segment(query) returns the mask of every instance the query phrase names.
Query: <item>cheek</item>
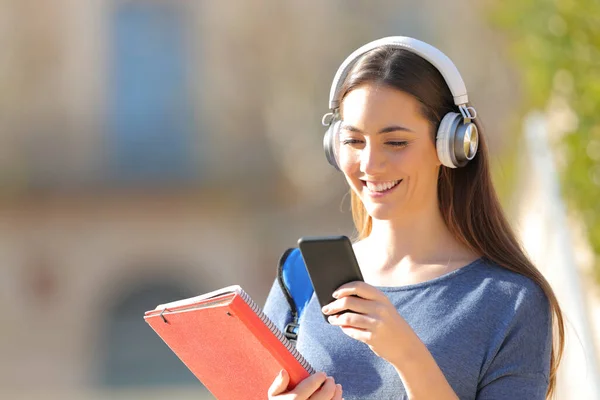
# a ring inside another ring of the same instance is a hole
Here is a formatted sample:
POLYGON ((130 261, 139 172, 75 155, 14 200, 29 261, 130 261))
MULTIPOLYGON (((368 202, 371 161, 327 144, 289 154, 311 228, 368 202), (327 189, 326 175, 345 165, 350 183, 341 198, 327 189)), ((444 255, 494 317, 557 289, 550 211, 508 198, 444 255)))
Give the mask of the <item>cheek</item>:
POLYGON ((420 187, 429 187, 437 185, 439 166, 440 164, 435 149, 427 149, 426 151, 414 152, 409 155, 407 154, 403 161, 402 168, 404 172, 416 179, 413 183, 420 187))
POLYGON ((403 161, 408 168, 415 170, 428 170, 440 164, 435 147, 432 143, 420 143, 419 146, 416 146, 403 154, 403 161))
POLYGON ((360 162, 359 157, 357 152, 351 149, 346 148, 342 147, 338 152, 338 165, 342 171, 348 174, 355 171, 359 166, 360 162))
POLYGON ((356 192, 362 190, 362 184, 355 178, 360 169, 360 162, 357 156, 351 152, 344 152, 343 154, 339 154, 338 159, 338 164, 341 170, 344 175, 347 182, 351 189, 356 192))

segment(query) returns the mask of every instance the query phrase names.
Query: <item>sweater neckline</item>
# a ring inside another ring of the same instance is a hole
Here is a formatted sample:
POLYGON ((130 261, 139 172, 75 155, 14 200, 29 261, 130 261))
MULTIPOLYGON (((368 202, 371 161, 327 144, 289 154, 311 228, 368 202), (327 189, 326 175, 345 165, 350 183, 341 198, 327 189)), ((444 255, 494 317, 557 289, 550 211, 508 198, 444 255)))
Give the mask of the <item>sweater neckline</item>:
POLYGON ((417 289, 434 285, 438 284, 455 277, 463 274, 475 268, 480 265, 484 261, 483 257, 480 257, 466 265, 432 279, 418 283, 398 286, 373 286, 383 292, 393 292, 410 290, 417 289))

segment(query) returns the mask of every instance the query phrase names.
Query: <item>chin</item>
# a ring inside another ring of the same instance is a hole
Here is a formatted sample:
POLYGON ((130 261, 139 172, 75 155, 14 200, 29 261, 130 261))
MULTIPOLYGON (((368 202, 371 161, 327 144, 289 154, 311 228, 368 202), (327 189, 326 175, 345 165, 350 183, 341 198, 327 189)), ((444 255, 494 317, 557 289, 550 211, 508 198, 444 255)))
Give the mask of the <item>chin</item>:
POLYGON ((365 207, 368 215, 374 219, 381 220, 390 220, 394 219, 398 217, 398 212, 397 207, 390 207, 389 205, 371 204, 366 204, 365 207))

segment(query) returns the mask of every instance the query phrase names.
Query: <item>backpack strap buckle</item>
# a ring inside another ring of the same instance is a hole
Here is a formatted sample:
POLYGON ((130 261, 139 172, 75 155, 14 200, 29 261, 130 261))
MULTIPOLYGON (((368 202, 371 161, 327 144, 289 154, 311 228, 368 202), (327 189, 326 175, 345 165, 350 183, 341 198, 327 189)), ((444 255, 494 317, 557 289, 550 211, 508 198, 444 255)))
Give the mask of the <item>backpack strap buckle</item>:
POLYGON ((299 324, 294 322, 289 322, 285 327, 284 332, 285 336, 287 339, 292 341, 296 341, 298 336, 298 330, 299 324))

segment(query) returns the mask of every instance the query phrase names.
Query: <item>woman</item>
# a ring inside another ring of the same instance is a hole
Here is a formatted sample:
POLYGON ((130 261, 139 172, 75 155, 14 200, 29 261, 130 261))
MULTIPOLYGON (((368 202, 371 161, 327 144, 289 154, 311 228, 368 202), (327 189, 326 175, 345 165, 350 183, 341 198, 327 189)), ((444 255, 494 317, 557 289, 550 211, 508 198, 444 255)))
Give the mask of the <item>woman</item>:
MULTIPOLYGON (((564 329, 561 311, 550 285, 526 257, 503 214, 490 177, 486 144, 474 109, 467 105, 466 88, 452 62, 438 50, 412 38, 394 37, 372 42, 353 53, 341 66, 332 85, 330 127, 325 140, 328 160, 342 171, 350 187, 352 212, 359 239, 353 245, 365 282, 351 282, 338 288, 335 301, 321 309, 314 295, 304 312, 296 347, 318 372, 287 392, 288 377, 284 370, 273 382, 268 399, 342 399, 369 399, 543 399, 552 397, 564 341, 564 329), (329 316, 329 324, 322 320, 321 311, 329 316)), ((290 309, 276 281, 268 297, 264 311, 282 329, 290 309)))

